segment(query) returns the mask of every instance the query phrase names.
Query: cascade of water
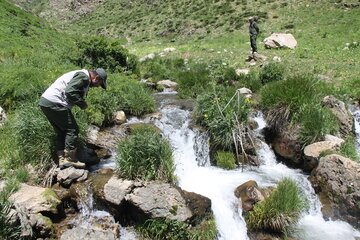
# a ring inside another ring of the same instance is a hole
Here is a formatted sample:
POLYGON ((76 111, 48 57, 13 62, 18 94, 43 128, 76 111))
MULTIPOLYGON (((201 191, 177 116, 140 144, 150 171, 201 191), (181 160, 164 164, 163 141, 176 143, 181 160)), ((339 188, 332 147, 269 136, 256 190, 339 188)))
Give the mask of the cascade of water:
MULTIPOLYGON (((258 154, 262 165, 256 169, 248 169, 244 171, 238 170, 227 171, 216 167, 210 166, 208 158, 203 156, 208 155, 208 145, 207 136, 199 137, 201 133, 195 132, 188 127, 190 115, 189 111, 183 110, 173 106, 164 106, 161 110, 162 118, 155 123, 169 140, 174 149, 174 158, 176 166, 175 174, 178 176, 180 187, 185 190, 198 193, 211 199, 213 210, 219 233, 218 239, 224 240, 241 239, 248 239, 246 224, 242 217, 238 199, 234 195, 235 188, 249 180, 255 180, 262 187, 271 186, 275 186, 282 178, 287 177, 294 179, 301 188, 302 192, 309 202, 309 210, 304 213, 295 229, 296 236, 305 240, 315 240, 326 239, 330 240, 341 239, 354 240, 356 236, 360 236, 360 234, 347 223, 339 221, 325 221, 320 211, 321 205, 310 183, 305 175, 299 170, 290 169, 283 164, 277 162, 274 153, 266 143, 262 142, 258 154), (205 153, 201 153, 199 158, 200 149, 205 149, 205 153), (200 143, 201 147, 193 147, 200 143)), ((256 118, 260 129, 265 126, 265 122, 261 115, 256 118)))
POLYGON ((349 109, 353 116, 354 122, 354 128, 356 136, 356 147, 358 155, 360 156, 360 109, 359 109, 354 106, 350 106, 349 109))

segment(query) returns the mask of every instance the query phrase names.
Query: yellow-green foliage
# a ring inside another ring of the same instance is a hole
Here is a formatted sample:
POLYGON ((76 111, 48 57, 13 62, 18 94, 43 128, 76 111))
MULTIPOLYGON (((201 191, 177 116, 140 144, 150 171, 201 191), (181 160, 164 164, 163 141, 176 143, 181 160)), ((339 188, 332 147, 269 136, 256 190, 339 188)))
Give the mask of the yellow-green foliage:
POLYGON ((246 217, 247 226, 252 230, 263 231, 281 234, 286 233, 286 231, 290 226, 298 221, 300 214, 304 209, 306 205, 296 184, 294 181, 288 178, 285 178, 279 182, 277 188, 272 192, 268 198, 261 202, 256 204, 254 208, 246 217))
POLYGON ((231 152, 219 151, 216 154, 216 162, 217 166, 218 166, 222 168, 230 170, 236 168, 235 159, 236 161, 234 153, 231 152))

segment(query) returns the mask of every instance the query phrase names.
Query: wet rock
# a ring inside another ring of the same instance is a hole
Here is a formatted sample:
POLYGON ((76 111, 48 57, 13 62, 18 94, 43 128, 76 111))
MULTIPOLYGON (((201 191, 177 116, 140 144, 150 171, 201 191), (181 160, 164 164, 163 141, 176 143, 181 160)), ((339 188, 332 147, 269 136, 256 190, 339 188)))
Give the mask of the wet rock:
POLYGON ((360 228, 360 210, 359 206, 360 192, 360 164, 349 159, 336 154, 331 154, 320 159, 318 167, 311 172, 310 181, 315 190, 320 196, 320 198, 324 206, 322 210, 326 209, 328 211, 323 211, 324 216, 328 218, 337 219, 349 222, 351 224, 356 228, 360 228))
POLYGON ((142 221, 148 218, 166 218, 172 220, 176 220, 184 222, 193 218, 194 216, 190 209, 187 205, 186 199, 182 195, 181 189, 175 187, 171 185, 166 183, 162 183, 150 182, 143 187, 135 188, 131 194, 126 195, 125 199, 129 204, 134 211, 128 214, 135 214, 131 217, 138 221, 142 221))
POLYGON ((257 184, 255 180, 250 180, 237 187, 234 192, 235 196, 240 200, 242 207, 243 210, 247 212, 247 211, 251 211, 253 208, 255 203, 259 202, 264 200, 264 196, 257 184))
POLYGON ((72 183, 84 181, 88 178, 88 170, 82 169, 77 169, 73 167, 70 167, 59 171, 58 175, 57 176, 57 180, 59 183, 61 185, 65 187, 69 187, 72 183))
POLYGON ((36 236, 36 238, 42 237, 43 238, 49 237, 53 235, 55 231, 53 224, 53 223, 50 218, 47 217, 42 215, 43 214, 37 213, 39 214, 31 214, 30 217, 30 221, 33 231, 33 237, 36 236))
POLYGON ((47 212, 50 213, 57 214, 58 212, 57 208, 61 201, 53 190, 48 188, 43 188, 34 186, 30 186, 26 184, 21 184, 20 189, 16 192, 11 195, 9 199, 15 204, 23 208, 28 212, 34 214, 47 212))

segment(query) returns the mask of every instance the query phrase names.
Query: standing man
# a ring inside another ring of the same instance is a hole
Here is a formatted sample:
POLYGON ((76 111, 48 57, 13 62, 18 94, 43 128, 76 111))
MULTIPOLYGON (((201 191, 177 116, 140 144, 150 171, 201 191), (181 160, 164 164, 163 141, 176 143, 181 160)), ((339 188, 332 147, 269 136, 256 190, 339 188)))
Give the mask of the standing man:
POLYGON ((57 136, 56 139, 56 149, 59 162, 59 167, 62 168, 73 166, 77 168, 85 168, 85 163, 79 161, 76 157, 77 141, 79 132, 79 128, 73 115, 71 110, 74 105, 76 105, 82 109, 87 109, 87 104, 84 99, 90 87, 101 87, 106 90, 106 83, 107 75, 104 69, 98 68, 99 69, 89 71, 85 69, 72 71, 64 74, 55 81, 42 95, 39 102, 39 106, 53 127, 57 136))
POLYGON ((257 54, 257 47, 256 42, 257 36, 259 33, 259 29, 257 23, 258 18, 255 16, 248 18, 249 22, 249 26, 250 42, 252 50, 252 52, 253 56, 256 52, 257 54))

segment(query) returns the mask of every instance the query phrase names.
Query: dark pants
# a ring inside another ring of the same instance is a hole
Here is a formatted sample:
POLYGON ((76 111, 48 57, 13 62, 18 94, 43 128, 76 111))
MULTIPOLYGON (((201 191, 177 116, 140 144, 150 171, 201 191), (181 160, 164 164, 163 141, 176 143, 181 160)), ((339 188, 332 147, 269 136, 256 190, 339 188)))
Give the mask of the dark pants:
POLYGON ((252 53, 257 52, 257 48, 256 41, 257 35, 250 35, 250 42, 252 50, 252 53))
POLYGON ((76 148, 77 141, 79 132, 79 128, 73 115, 70 109, 55 110, 51 108, 40 106, 41 109, 53 127, 57 135, 56 140, 56 151, 68 150, 72 150, 76 148))

